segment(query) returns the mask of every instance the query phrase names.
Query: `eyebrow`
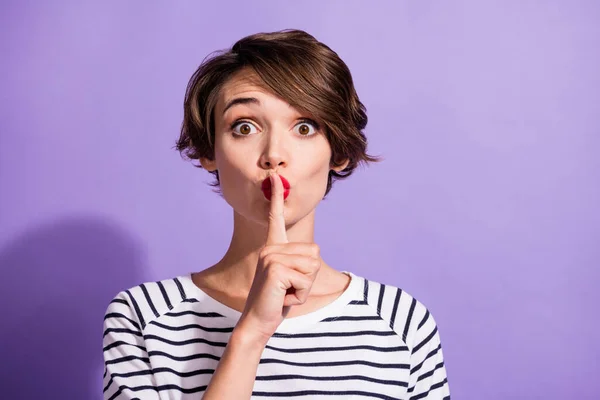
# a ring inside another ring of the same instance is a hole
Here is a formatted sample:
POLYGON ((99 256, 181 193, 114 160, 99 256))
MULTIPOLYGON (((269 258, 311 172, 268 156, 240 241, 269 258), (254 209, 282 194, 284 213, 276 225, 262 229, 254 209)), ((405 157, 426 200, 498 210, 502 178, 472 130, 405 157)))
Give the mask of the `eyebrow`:
POLYGON ((223 115, 230 108, 235 105, 240 104, 253 104, 260 105, 260 101, 256 98, 250 97, 239 97, 241 98, 236 98, 228 102, 223 111, 223 115))

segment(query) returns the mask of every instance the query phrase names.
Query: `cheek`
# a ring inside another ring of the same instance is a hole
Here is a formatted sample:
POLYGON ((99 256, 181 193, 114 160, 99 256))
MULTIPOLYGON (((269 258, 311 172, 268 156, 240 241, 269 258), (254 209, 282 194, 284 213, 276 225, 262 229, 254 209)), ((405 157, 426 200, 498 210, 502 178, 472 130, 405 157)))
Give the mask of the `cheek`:
POLYGON ((220 176, 222 175, 233 178, 242 167, 243 157, 240 157, 239 150, 236 154, 236 147, 230 145, 227 141, 222 138, 218 138, 215 144, 215 153, 216 163, 220 176))
POLYGON ((239 165, 235 162, 235 159, 221 158, 217 164, 219 172, 219 176, 220 184, 223 190, 230 189, 238 189, 242 188, 246 185, 248 181, 248 177, 245 176, 243 167, 239 165))
POLYGON ((329 170, 329 164, 326 159, 324 161, 317 164, 317 163, 306 169, 309 173, 309 178, 319 180, 326 180, 328 176, 329 170))
POLYGON ((307 170, 311 171, 312 175, 322 177, 328 175, 330 168, 331 151, 328 143, 326 139, 323 137, 311 152, 311 156, 305 158, 308 165, 307 170))
POLYGON ((221 190, 224 196, 233 199, 233 197, 239 196, 240 191, 244 192, 248 188, 252 178, 246 174, 250 170, 246 164, 248 159, 242 154, 238 154, 233 146, 229 146, 225 149, 219 146, 215 152, 216 163, 219 173, 219 177, 221 190))
POLYGON ((321 149, 320 154, 316 157, 307 157, 303 165, 303 175, 310 187, 311 191, 318 192, 325 192, 330 169, 330 153, 321 149))

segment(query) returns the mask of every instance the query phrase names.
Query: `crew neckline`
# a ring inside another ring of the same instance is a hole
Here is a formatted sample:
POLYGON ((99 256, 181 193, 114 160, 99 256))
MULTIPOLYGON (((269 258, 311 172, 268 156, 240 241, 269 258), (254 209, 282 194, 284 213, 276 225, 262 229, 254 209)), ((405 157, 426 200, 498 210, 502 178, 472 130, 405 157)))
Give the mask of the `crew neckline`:
MULTIPOLYGON (((284 319, 278 327, 275 333, 287 333, 299 331, 319 322, 326 318, 339 315, 342 311, 352 300, 359 299, 361 286, 359 280, 362 278, 348 271, 339 271, 351 277, 350 282, 342 294, 330 303, 319 309, 303 315, 284 319)), ((206 293, 193 282, 191 273, 180 278, 182 280, 188 294, 199 301, 208 304, 210 311, 214 311, 232 320, 237 323, 242 313, 218 301, 206 293)))

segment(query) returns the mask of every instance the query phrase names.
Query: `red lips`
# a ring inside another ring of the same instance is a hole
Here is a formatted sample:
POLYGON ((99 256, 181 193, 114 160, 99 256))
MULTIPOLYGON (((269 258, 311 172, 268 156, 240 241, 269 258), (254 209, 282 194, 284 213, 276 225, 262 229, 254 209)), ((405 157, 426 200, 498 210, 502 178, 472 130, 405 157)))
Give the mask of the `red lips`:
MULTIPOLYGON (((272 193, 271 186, 271 182, 269 177, 267 177, 262 183, 261 188, 266 199, 271 200, 272 193)), ((284 189, 284 195, 283 193, 284 200, 288 197, 290 190, 290 185, 288 181, 283 176, 279 175, 280 178, 282 182, 284 189)))

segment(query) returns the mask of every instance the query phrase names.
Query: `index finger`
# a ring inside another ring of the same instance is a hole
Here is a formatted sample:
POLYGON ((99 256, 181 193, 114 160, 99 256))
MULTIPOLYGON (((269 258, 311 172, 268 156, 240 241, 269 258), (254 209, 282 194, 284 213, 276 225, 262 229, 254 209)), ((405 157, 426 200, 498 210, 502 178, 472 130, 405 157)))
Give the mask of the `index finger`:
POLYGON ((271 202, 269 214, 267 238, 267 244, 288 243, 284 214, 284 191, 283 184, 279 175, 275 173, 270 174, 271 186, 271 202))

